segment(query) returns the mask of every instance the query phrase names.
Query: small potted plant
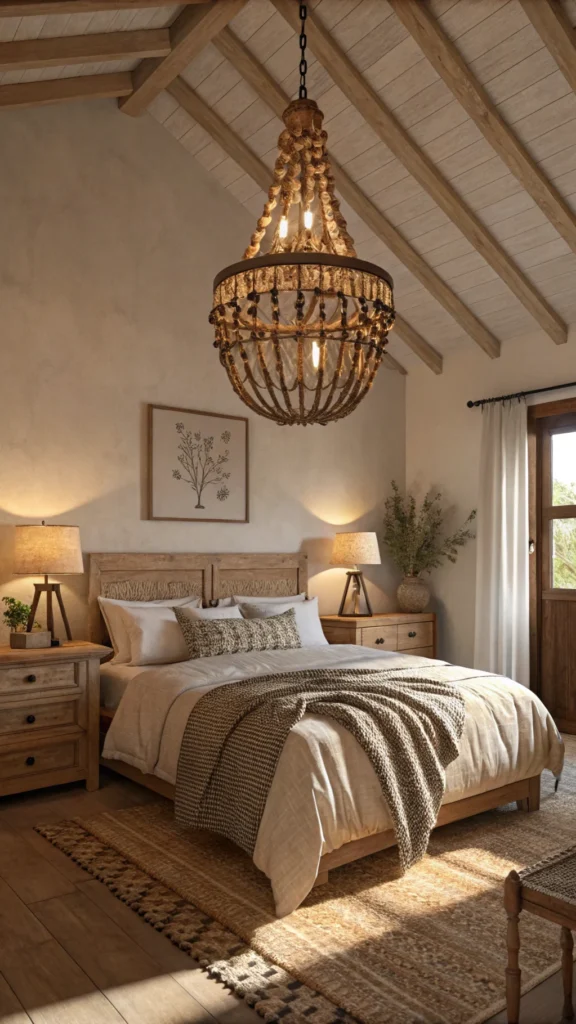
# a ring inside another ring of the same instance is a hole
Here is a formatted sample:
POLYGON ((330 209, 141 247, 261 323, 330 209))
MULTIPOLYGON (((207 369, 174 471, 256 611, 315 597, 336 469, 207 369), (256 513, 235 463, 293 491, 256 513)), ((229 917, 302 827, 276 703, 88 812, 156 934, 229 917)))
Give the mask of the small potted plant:
POLYGON ((459 551, 474 535, 469 527, 477 515, 473 509, 465 522, 455 533, 447 536, 443 533, 445 510, 442 506, 442 493, 427 494, 419 509, 414 495, 402 496, 396 482, 392 481, 392 495, 385 501, 384 530, 384 542, 393 561, 404 574, 404 578, 397 591, 398 604, 401 611, 416 613, 424 611, 430 599, 430 589, 422 575, 440 566, 445 558, 455 564, 459 551))
POLYGON ((4 596, 2 601, 6 607, 3 614, 4 624, 10 628, 10 647, 18 649, 42 648, 51 646, 51 639, 49 631, 42 630, 39 623, 34 623, 33 632, 27 633, 27 624, 31 611, 31 607, 9 596, 4 596))

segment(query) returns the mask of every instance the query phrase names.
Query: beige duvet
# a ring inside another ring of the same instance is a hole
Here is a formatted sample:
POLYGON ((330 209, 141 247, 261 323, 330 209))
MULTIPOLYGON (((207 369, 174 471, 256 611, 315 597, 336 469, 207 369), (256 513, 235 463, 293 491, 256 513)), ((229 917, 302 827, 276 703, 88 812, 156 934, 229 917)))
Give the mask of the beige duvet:
MULTIPOLYGON (((546 708, 532 692, 510 680, 409 655, 385 653, 349 645, 334 645, 287 651, 256 652, 189 661, 144 671, 130 680, 105 741, 104 757, 125 761, 174 785, 179 752, 186 721, 196 701, 211 688, 243 678, 308 668, 435 666, 441 677, 460 685, 466 704, 466 719, 459 757, 447 768, 445 804, 551 769, 556 774, 562 769, 563 743, 546 708)), ((279 917, 293 911, 308 894, 316 878, 320 857, 345 843, 392 827, 391 820, 370 760, 351 734, 328 718, 306 715, 291 733, 285 745, 267 801, 254 854, 254 863, 270 878, 279 917)))

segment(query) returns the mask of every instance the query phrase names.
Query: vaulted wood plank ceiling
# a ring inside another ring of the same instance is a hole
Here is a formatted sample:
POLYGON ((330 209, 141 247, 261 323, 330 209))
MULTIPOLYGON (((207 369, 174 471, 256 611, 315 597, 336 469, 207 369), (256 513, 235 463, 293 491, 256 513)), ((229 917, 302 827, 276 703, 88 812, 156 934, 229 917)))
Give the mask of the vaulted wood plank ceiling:
MULTIPOLYGON (((419 358, 436 374, 454 347, 478 345, 492 358, 498 355, 500 343, 527 332, 541 332, 543 346, 565 342, 570 325, 576 325, 576 101, 574 75, 576 0, 313 0, 309 5, 309 93, 323 108, 342 204, 361 257, 383 264, 394 276, 399 323, 391 338, 390 352, 409 367, 419 358)), ((82 96, 118 96, 122 112, 137 115, 148 109, 226 189, 258 217, 275 154, 282 104, 297 90, 297 3, 293 0, 229 0, 179 5, 140 0, 10 3, 0 2, 0 107, 51 102, 82 96)))

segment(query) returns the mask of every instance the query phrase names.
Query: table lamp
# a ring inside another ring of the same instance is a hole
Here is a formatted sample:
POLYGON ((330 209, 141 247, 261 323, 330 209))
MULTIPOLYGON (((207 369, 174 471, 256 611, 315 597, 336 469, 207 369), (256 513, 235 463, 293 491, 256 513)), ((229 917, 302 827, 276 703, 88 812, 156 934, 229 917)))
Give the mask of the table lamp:
POLYGON ((46 525, 43 521, 41 525, 28 525, 16 526, 14 572, 21 575, 31 576, 44 575, 44 583, 35 583, 35 591, 27 626, 28 633, 32 630, 41 594, 46 592, 47 612, 46 626, 50 633, 54 645, 54 617, 52 595, 56 596, 68 640, 72 639, 71 631, 61 595, 60 583, 48 583, 48 575, 82 574, 84 570, 80 542, 79 528, 75 526, 61 525, 46 525))
POLYGON ((351 565, 352 569, 347 572, 347 579, 339 611, 339 616, 351 616, 355 615, 372 616, 372 610, 365 585, 362 571, 358 569, 358 564, 380 564, 381 560, 376 533, 372 532, 347 532, 336 534, 330 564, 340 566, 351 565), (344 611, 349 588, 353 581, 353 612, 344 611), (367 611, 363 613, 359 612, 360 594, 362 590, 364 595, 367 611))

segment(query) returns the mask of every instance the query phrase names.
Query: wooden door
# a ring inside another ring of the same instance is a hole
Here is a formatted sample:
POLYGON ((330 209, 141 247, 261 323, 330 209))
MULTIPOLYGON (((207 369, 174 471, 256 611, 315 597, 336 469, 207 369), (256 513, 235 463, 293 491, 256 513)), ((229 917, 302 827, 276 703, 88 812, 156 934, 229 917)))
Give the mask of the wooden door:
POLYGON ((533 455, 531 536, 535 540, 532 580, 533 585, 532 618, 533 657, 532 667, 540 696, 563 731, 576 733, 576 399, 534 407, 530 410, 532 451, 533 455))

